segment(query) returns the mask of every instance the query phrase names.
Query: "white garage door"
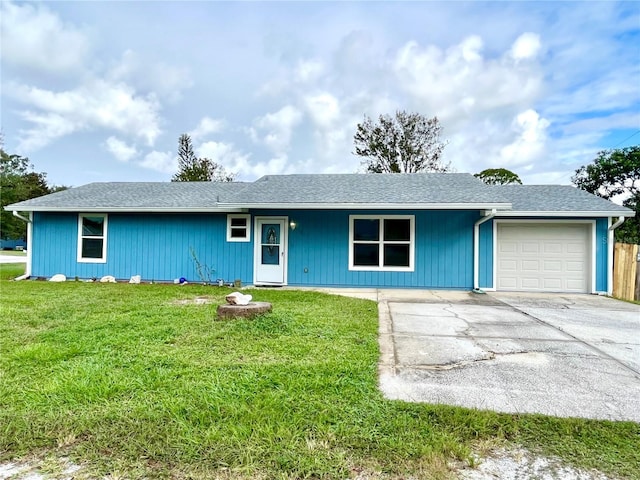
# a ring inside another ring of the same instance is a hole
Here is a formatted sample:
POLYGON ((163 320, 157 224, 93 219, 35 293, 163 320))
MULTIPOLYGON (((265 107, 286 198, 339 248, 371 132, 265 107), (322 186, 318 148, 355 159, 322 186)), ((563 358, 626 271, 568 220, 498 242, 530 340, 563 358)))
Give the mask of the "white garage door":
POLYGON ((497 227, 497 290, 565 292, 588 292, 590 273, 590 225, 586 224, 520 223, 499 223, 497 227))

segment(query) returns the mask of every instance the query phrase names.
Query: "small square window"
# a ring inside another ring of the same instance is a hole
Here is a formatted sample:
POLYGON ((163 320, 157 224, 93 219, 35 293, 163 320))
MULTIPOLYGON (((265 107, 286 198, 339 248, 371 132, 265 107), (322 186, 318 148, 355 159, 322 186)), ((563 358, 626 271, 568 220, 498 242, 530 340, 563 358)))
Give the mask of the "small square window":
POLYGON ((246 242, 250 241, 250 215, 246 214, 239 214, 231 215, 231 214, 227 216, 227 241, 232 242, 246 242))

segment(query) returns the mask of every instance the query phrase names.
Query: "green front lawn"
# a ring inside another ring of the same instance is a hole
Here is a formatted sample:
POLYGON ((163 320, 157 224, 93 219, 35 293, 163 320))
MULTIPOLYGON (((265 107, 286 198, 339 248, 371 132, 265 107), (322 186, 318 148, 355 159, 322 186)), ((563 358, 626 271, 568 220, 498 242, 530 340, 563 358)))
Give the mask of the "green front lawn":
MULTIPOLYGON (((452 461, 467 461, 475 446, 496 442, 515 442, 565 459, 571 464, 640 479, 640 425, 525 415, 507 415, 443 406, 411 404, 383 399, 377 388, 377 306, 372 302, 310 292, 254 290, 254 298, 274 303, 274 312, 252 321, 215 321, 215 305, 180 304, 175 301, 207 296, 220 303, 228 289, 199 286, 18 282, 0 282, 0 461, 37 453, 50 452, 90 464, 98 476, 110 473, 119 478, 350 478, 361 472, 385 474, 385 478, 448 478, 452 461)), ((2 265, 2 278, 15 266, 2 265)))

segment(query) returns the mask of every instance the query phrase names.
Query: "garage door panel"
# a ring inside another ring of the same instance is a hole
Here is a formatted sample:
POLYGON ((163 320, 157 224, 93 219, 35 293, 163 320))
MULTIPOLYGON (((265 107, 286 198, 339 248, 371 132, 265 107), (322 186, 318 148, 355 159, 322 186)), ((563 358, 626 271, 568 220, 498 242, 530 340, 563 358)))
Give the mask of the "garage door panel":
POLYGON ((543 245, 543 252, 546 254, 562 254, 563 251, 562 244, 558 242, 544 242, 543 245))
POLYGON ((584 272, 585 270, 585 266, 583 262, 579 261, 567 261, 566 264, 566 270, 570 272, 584 272))
POLYGON ((517 243, 513 242, 506 242, 500 245, 500 252, 509 253, 515 253, 517 250, 517 243))
POLYGON ((538 278, 525 277, 521 277, 521 282, 522 288, 531 289, 536 289, 536 290, 540 289, 540 279, 538 278))
POLYGON ((562 262, 558 260, 544 260, 543 263, 543 271, 546 272, 552 272, 556 273, 562 271, 562 262))
POLYGON ((540 262, 537 260, 522 260, 522 271, 529 271, 538 272, 540 269, 540 262))
POLYGON ((585 252, 585 245, 584 245, 580 243, 575 243, 571 242, 566 244, 567 252, 568 254, 572 254, 583 255, 585 252))
POLYGON ((543 290, 553 290, 557 291, 561 289, 562 289, 562 281, 558 278, 544 278, 543 281, 542 286, 543 284, 543 290))
POLYGON ((500 260, 499 265, 499 269, 504 272, 515 272, 518 270, 517 267, 517 260, 500 260))
POLYGON ((590 236, 591 228, 589 224, 578 224, 572 225, 564 224, 527 222, 527 223, 498 224, 497 231, 496 288, 500 290, 547 291, 564 292, 587 292, 589 288, 590 266, 590 236))

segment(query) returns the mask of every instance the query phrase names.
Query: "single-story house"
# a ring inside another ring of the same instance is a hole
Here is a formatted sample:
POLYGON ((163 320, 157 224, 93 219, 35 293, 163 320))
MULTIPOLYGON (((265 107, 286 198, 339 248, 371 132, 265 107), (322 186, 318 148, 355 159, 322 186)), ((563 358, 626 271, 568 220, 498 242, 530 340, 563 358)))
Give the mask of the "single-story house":
POLYGON ((49 277, 58 273, 83 279, 111 275, 124 281, 137 274, 147 281, 169 281, 182 277, 191 282, 241 280, 242 284, 309 286, 382 287, 605 293, 612 291, 613 230, 635 212, 570 186, 542 185, 489 186, 467 173, 427 173, 419 174, 330 174, 268 175, 249 183, 190 182, 186 183, 94 183, 6 206, 28 223, 28 276, 49 277))

